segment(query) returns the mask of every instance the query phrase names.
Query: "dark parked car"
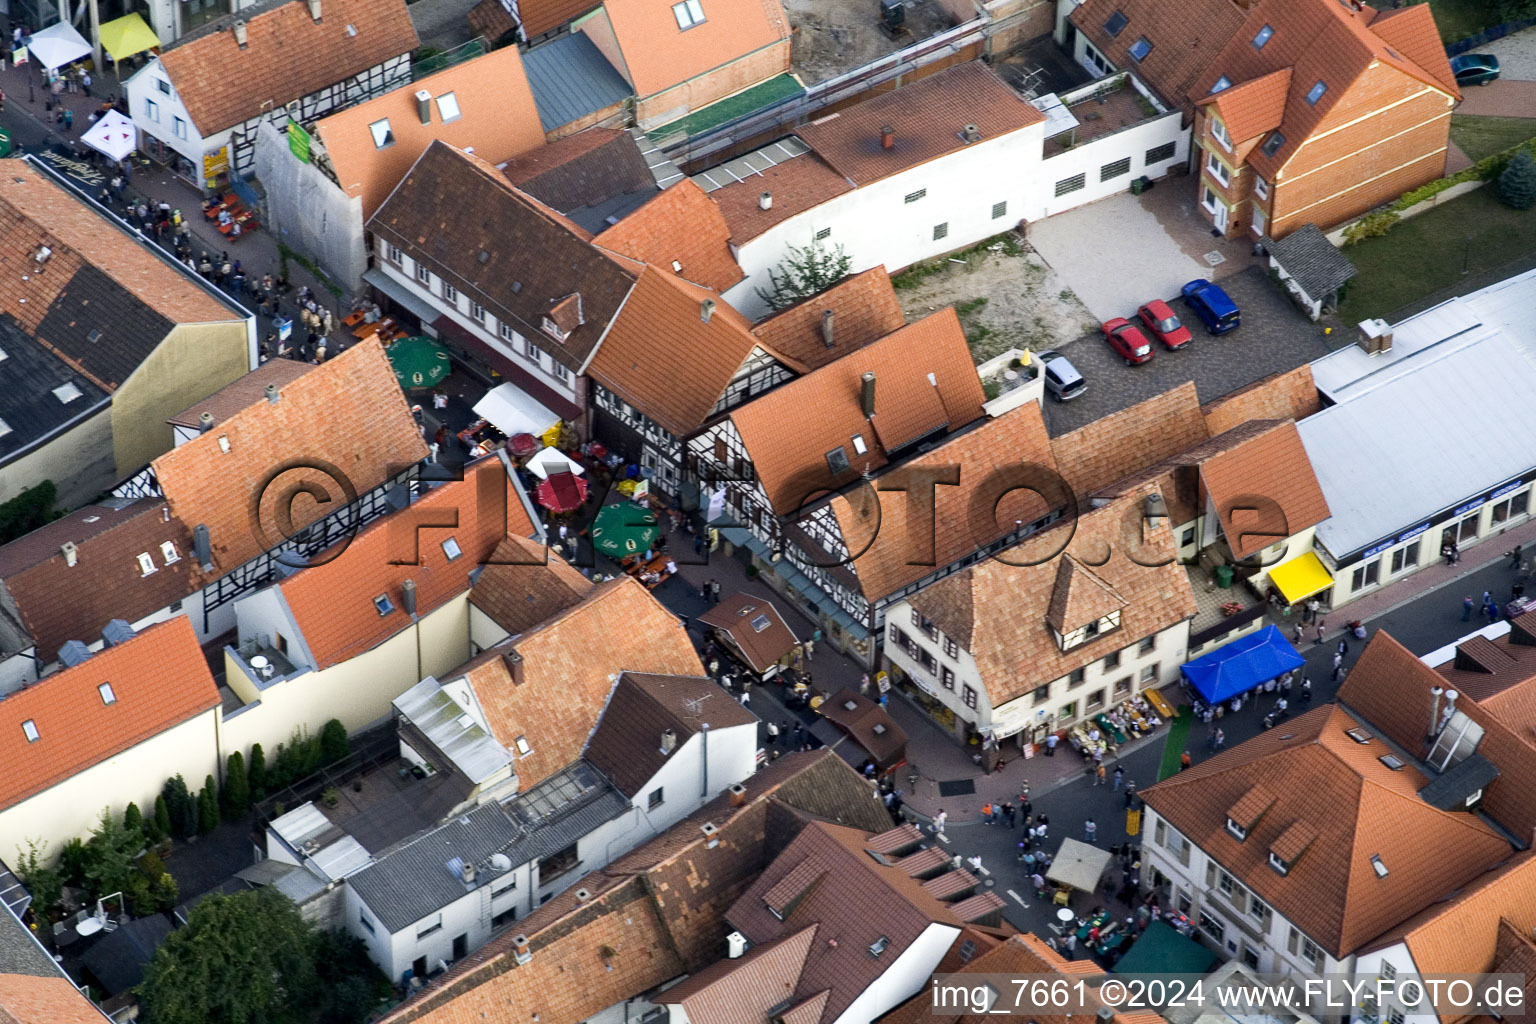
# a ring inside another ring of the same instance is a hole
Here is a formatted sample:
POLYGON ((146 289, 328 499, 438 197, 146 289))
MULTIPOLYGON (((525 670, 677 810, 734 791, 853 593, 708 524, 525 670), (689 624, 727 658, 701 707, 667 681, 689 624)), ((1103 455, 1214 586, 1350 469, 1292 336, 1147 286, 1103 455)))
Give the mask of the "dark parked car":
POLYGON ((1138 308, 1138 315, 1143 325, 1170 351, 1181 349, 1192 341, 1192 334, 1188 328, 1184 326, 1167 303, 1161 300, 1154 300, 1138 308))
POLYGON ((1101 330, 1106 340, 1114 351, 1129 365, 1140 365, 1153 359, 1153 348, 1138 327, 1125 318, 1115 318, 1102 324, 1101 330))
POLYGON ((1499 78, 1501 68, 1497 56, 1490 54, 1462 54, 1451 59, 1450 64, 1458 86, 1485 85, 1499 78))
POLYGON ((1213 336, 1222 334, 1240 327, 1240 311, 1234 302, 1220 287, 1205 279, 1197 279, 1182 286, 1182 295, 1186 303, 1195 313, 1213 336))
POLYGON ((1086 381, 1069 360, 1056 350, 1045 350, 1036 354, 1036 358, 1043 368, 1045 388, 1059 401, 1067 401, 1077 398, 1086 391, 1086 381))

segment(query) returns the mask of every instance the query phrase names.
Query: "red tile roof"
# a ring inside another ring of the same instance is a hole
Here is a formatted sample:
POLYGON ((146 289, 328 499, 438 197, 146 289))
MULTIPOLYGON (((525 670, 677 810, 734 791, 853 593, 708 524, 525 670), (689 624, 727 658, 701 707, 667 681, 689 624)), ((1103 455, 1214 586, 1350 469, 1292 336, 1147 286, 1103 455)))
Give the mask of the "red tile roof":
MULTIPOLYGON (((1376 12, 1368 7, 1358 11, 1336 0, 1289 0, 1284 5, 1263 4, 1255 6, 1189 90, 1188 97, 1196 103, 1207 101, 1210 88, 1224 75, 1237 86, 1289 68, 1290 81, 1279 128, 1285 140, 1272 156, 1257 147, 1249 152, 1245 160, 1270 181, 1343 99, 1352 94, 1351 85, 1378 63, 1395 69, 1405 75, 1402 96, 1418 89, 1420 82, 1453 98, 1460 97, 1450 80, 1448 60, 1439 46, 1426 50, 1420 43, 1424 21, 1433 22, 1428 9, 1390 32, 1413 43, 1418 56, 1436 67, 1431 72, 1389 44, 1371 25, 1376 12), (1255 48, 1251 42, 1266 25, 1273 31, 1263 48, 1255 48), (1311 104, 1305 98, 1320 80, 1327 90, 1311 104)), ((1372 98, 1369 108, 1389 100, 1372 98)))
POLYGON ((1206 404, 1201 409, 1210 435, 1215 436, 1252 419, 1282 419, 1299 420, 1321 409, 1321 403, 1308 362, 1295 369, 1275 374, 1206 404))
MULTIPOLYGON (((640 100, 729 64, 789 37, 791 27, 778 0, 742 0, 708 5, 705 20, 681 30, 670 3, 663 0, 608 0, 602 5, 623 59, 615 64, 631 83, 640 100)), ((789 53, 786 47, 783 66, 761 75, 762 79, 788 70, 789 53)), ((739 88, 756 83, 744 80, 739 88)))
MULTIPOLYGON (((1214 57, 1243 23, 1245 8, 1232 0, 1087 0, 1069 16, 1073 24, 1115 67, 1131 69, 1166 101, 1187 107, 1186 95, 1195 81, 1210 68, 1214 57), (1140 62, 1129 56, 1129 49, 1142 37, 1152 44, 1152 50, 1140 62), (1113 37, 1105 29, 1117 12, 1127 16, 1127 24, 1113 37)), ((1220 74, 1210 74, 1212 84, 1220 74)))
POLYGON ((748 452, 755 473, 776 512, 787 516, 811 499, 887 465, 890 453, 937 432, 953 432, 982 418, 985 395, 974 368, 964 332, 952 308, 945 308, 733 410, 730 416, 748 452), (862 376, 875 373, 874 417, 865 417, 862 407, 862 376), (825 456, 840 446, 848 461, 848 470, 834 475, 825 456), (861 454, 853 438, 859 437, 867 450, 861 454))
POLYGON ((754 672, 763 673, 791 652, 798 644, 797 638, 773 603, 760 597, 744 593, 735 593, 725 597, 697 619, 700 624, 711 626, 728 638, 727 643, 737 649, 754 672))
POLYGON ((692 737, 704 731, 756 725, 757 717, 709 677, 624 671, 588 738, 583 755, 627 796, 637 800, 643 788, 692 737), (670 730, 677 746, 670 753, 662 750, 661 737, 670 730))
POLYGON ((467 468, 463 479, 436 487, 407 508, 376 520, 351 540, 317 556, 318 563, 281 584, 282 593, 318 668, 324 669, 371 649, 412 624, 414 618, 405 611, 402 584, 411 579, 416 585, 418 619, 471 589, 470 572, 488 561, 505 536, 530 536, 535 530, 501 461, 492 455, 467 468), (442 546, 451 537, 462 553, 452 559, 442 546), (390 611, 382 615, 374 602, 380 595, 389 599, 390 611))
POLYGON ((647 265, 591 363, 591 376, 679 438, 687 436, 705 423, 736 373, 759 344, 745 318, 716 294, 653 265, 647 265), (703 319, 704 302, 714 304, 708 323, 703 319))
POLYGON ((216 425, 264 398, 264 387, 270 383, 282 388, 315 368, 315 364, 289 359, 270 359, 255 369, 168 419, 169 424, 196 429, 200 428, 200 415, 205 412, 212 414, 216 425))
POLYGON ((578 759, 622 672, 686 676, 704 676, 703 668, 682 623, 636 581, 627 577, 598 585, 585 599, 552 619, 486 651, 463 667, 497 740, 515 752, 517 739, 524 736, 532 751, 518 757, 516 768, 523 787, 534 785, 578 759), (514 653, 521 658, 524 683, 517 684, 507 656, 514 653))
POLYGON ((731 253, 729 228, 717 205, 690 179, 684 178, 594 238, 594 244, 676 273, 687 280, 722 293, 746 277, 731 253))
POLYGON ((1208 438, 1194 383, 1187 383, 1053 439, 1051 443, 1055 467, 1080 498, 1177 454, 1208 438))
POLYGON ((1216 94, 1203 102, 1215 106, 1233 142, 1240 144, 1280 127, 1291 82, 1291 69, 1287 67, 1235 85, 1216 94))
POLYGON ((556 29, 600 5, 600 0, 519 0, 518 10, 523 18, 523 29, 527 38, 531 39, 556 29))
POLYGON ((756 325, 753 333, 803 373, 826 365, 903 327, 906 322, 885 267, 880 265, 847 278, 828 289, 774 314, 756 325), (828 310, 833 314, 831 328, 832 344, 827 345, 823 324, 828 310))
POLYGON ((0 974, 0 1020, 7 1024, 101 1024, 105 1017, 71 981, 61 976, 38 976, 19 974, 0 974))
POLYGON ((1199 463, 1202 482, 1215 505, 1224 535, 1237 558, 1247 558, 1284 538, 1298 534, 1330 517, 1330 511, 1293 421, 1252 421, 1240 429, 1250 435, 1240 443, 1199 463), (1277 506, 1281 517, 1272 514, 1277 506))
POLYGON ((1430 780, 1412 763, 1393 771, 1378 758, 1393 751, 1378 739, 1362 745, 1346 734, 1362 724, 1341 708, 1328 704, 1142 791, 1148 806, 1331 955, 1342 960, 1374 938, 1460 888, 1512 855, 1511 844, 1472 812, 1437 810, 1417 794, 1430 780), (1254 786, 1264 786, 1276 799, 1240 841, 1225 827, 1229 810, 1254 786), (1298 821, 1310 826, 1316 836, 1282 876, 1267 864, 1271 848, 1298 821), (1372 863, 1378 857, 1388 873, 1380 875, 1372 863))
POLYGON ((162 49, 160 60, 194 125, 205 138, 326 88, 417 48, 420 43, 404 0, 323 0, 321 21, 311 18, 307 2, 293 0, 265 10, 242 14, 248 43, 242 49, 230 27, 234 19, 222 18, 162 49))
POLYGON ((63 670, 0 700, 0 785, 0 808, 10 807, 221 704, 218 691, 189 619, 179 616, 149 628, 119 646, 107 648, 77 666, 63 670), (26 722, 34 723, 39 738, 29 743, 22 729, 26 722), (113 700, 109 705, 99 687, 110 683, 113 700))
POLYGON ((499 164, 544 145, 545 135, 517 46, 508 46, 417 80, 377 98, 319 120, 314 127, 342 189, 348 196, 361 197, 363 219, 370 218, 434 139, 460 149, 469 148, 491 164, 499 164), (387 118, 395 141, 382 149, 375 144, 369 125, 387 118), (445 123, 437 98, 452 93, 459 112, 457 119, 445 123), (424 90, 432 96, 426 124, 420 120, 416 94, 424 90))
POLYGON ((1005 490, 1004 481, 1013 481, 1031 465, 1055 467, 1039 404, 1031 402, 949 440, 864 487, 832 499, 831 505, 849 551, 858 553, 852 562, 864 597, 873 602, 918 581, 1012 532, 1017 522, 1032 523, 1050 511, 1045 498, 1026 489, 1005 490), (878 491, 918 479, 914 474, 944 471, 957 466, 958 480, 955 486, 934 486, 931 522, 925 509, 920 515, 907 515, 902 491, 878 491), (977 522, 972 515, 972 501, 981 500, 992 509, 991 522, 977 522))
POLYGON ((743 181, 734 182, 709 193, 727 221, 733 243, 740 245, 760 236, 780 223, 854 189, 854 183, 813 154, 806 153, 776 164, 743 181), (761 198, 764 192, 771 194, 769 209, 762 209, 761 198))
POLYGON ((1379 12, 1369 24, 1370 31, 1385 43, 1396 48, 1409 61, 1426 72, 1451 95, 1460 98, 1460 93, 1434 18, 1434 8, 1422 5, 1414 5, 1379 12))
POLYGON ((537 541, 509 536, 498 545, 470 594, 470 602, 512 635, 517 635, 581 602, 592 590, 594 584, 558 555, 551 553, 537 541))
POLYGON ((965 142, 960 133, 966 125, 976 125, 984 142, 1044 121, 1044 115, 1014 92, 980 62, 962 64, 801 126, 795 132, 835 169, 862 186, 974 144, 965 142), (888 150, 882 147, 882 127, 895 128, 895 145, 888 150))

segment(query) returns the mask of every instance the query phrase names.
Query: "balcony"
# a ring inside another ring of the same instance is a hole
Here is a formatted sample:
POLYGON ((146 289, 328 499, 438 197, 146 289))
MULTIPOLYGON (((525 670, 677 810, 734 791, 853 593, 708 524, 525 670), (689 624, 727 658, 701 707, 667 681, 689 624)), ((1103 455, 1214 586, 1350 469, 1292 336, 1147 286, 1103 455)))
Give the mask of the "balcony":
POLYGON ((264 689, 293 675, 302 670, 293 664, 285 654, 276 649, 267 634, 254 634, 237 646, 224 648, 232 661, 258 690, 264 689))
POLYGON ((1101 138, 1168 114, 1168 110, 1129 72, 1121 72, 1059 96, 1061 110, 1044 109, 1048 119, 1043 157, 1048 159, 1101 138))

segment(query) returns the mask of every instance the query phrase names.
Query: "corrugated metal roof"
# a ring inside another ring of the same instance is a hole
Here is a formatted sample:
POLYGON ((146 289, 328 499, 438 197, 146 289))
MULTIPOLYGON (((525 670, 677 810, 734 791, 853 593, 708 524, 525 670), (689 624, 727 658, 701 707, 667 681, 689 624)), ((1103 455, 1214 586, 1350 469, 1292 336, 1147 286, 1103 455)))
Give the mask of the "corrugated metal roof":
POLYGON ((629 86, 584 33, 573 32, 528 50, 523 55, 524 68, 545 130, 550 131, 618 103, 633 94, 629 86))
POLYGON ((1495 334, 1461 346, 1441 356, 1404 365, 1390 377, 1298 423, 1298 431, 1333 515, 1317 527, 1317 537, 1335 557, 1343 557, 1372 543, 1423 522, 1426 518, 1526 472, 1536 460, 1526 435, 1516 427, 1529 415, 1531 394, 1536 394, 1536 365, 1505 337, 1495 334))
POLYGON ((392 702, 396 709, 418 729, 472 782, 480 782, 504 768, 512 759, 511 753, 492 737, 482 724, 441 687, 435 678, 428 676, 392 702))
POLYGON ((338 880, 366 866, 371 860, 371 855, 355 838, 349 835, 317 852, 311 859, 315 868, 319 869, 331 880, 338 880))

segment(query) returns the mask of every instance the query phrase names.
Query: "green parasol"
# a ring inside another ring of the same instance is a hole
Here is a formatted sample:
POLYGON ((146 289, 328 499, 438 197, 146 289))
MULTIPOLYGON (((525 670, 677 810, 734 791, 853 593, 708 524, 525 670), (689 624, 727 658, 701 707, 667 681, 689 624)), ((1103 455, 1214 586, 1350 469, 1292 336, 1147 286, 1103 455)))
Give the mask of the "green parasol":
POLYGON ((656 517, 650 509, 627 502, 603 506, 590 527, 590 536, 596 551, 615 559, 643 553, 650 548, 659 534, 656 517))
POLYGON ((398 339, 389 345, 388 357, 400 385, 406 391, 433 387, 442 382, 453 370, 447 350, 429 338, 417 336, 398 339))

